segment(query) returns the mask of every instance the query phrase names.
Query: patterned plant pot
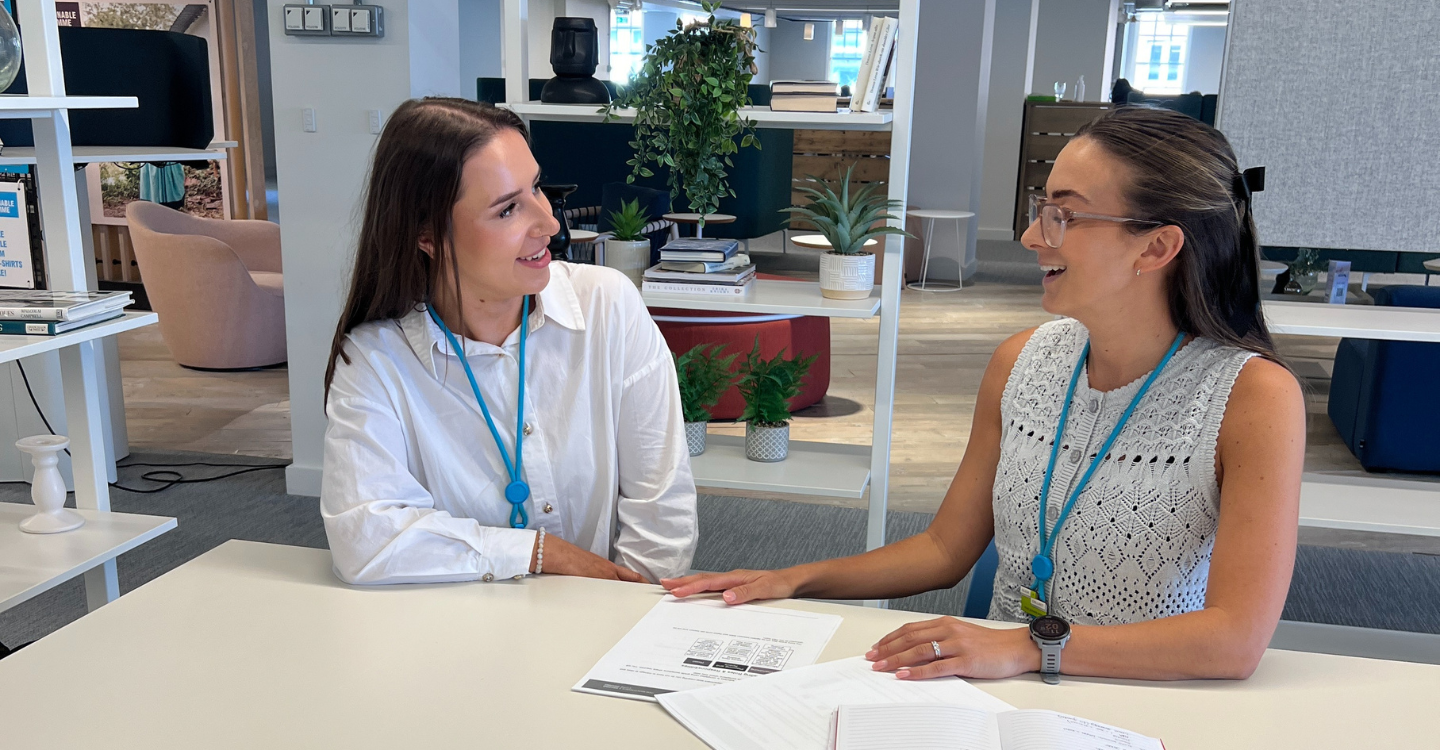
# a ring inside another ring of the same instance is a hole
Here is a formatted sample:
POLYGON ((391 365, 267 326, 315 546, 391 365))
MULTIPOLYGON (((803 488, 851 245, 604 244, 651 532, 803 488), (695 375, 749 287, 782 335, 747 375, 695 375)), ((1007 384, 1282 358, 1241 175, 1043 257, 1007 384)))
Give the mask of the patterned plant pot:
POLYGON ((685 434, 690 456, 697 456, 703 454, 706 448, 707 422, 685 422, 685 434))
POLYGON ((605 242, 604 253, 604 265, 622 271, 638 288, 642 283, 644 270, 650 266, 651 245, 649 240, 629 241, 610 239, 605 242))
POLYGON ((746 428, 746 457, 750 460, 760 462, 777 462, 785 460, 788 456, 789 422, 778 425, 762 425, 747 421, 746 428))
POLYGON ((820 256, 820 286, 823 297, 834 299, 864 299, 871 295, 875 278, 875 255, 867 252, 851 255, 842 255, 827 251, 820 256))

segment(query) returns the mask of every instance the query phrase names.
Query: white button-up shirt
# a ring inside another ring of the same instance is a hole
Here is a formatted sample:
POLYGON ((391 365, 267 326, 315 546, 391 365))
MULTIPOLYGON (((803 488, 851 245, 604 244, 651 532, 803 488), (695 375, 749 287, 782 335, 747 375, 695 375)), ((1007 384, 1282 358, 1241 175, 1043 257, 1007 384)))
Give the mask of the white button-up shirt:
MULTIPOLYGON (((337 574, 349 583, 412 583, 507 578, 528 573, 538 528, 653 579, 686 573, 697 541, 696 499, 671 353, 633 284, 613 269, 556 262, 528 322, 523 477, 530 486, 527 529, 509 527, 511 506, 502 495, 510 477, 463 370, 440 329, 421 308, 402 318, 364 323, 350 332, 329 393, 321 508, 337 574)), ((508 452, 513 456, 515 443, 519 328, 500 347, 466 339, 464 351, 508 452)))

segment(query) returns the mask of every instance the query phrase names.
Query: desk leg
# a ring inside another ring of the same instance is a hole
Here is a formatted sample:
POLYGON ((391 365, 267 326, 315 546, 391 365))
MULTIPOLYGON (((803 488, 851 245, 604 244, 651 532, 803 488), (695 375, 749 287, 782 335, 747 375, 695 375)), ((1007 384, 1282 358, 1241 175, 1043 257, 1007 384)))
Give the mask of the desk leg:
MULTIPOLYGON (((63 383, 77 508, 109 511, 107 455, 104 430, 105 420, 101 419, 102 404, 99 342, 87 341, 59 350, 63 383)), ((92 611, 119 596, 116 566, 113 560, 86 573, 87 604, 92 611)))

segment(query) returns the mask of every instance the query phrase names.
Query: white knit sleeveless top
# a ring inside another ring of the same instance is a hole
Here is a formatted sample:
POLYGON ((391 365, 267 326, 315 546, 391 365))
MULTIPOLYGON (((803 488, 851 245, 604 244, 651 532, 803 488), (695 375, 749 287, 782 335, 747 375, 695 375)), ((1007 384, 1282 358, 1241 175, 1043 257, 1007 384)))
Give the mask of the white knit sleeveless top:
MULTIPOLYGON (((1048 596, 1049 611, 1074 623, 1100 625, 1145 621, 1202 609, 1220 505, 1214 464, 1217 438, 1232 384, 1252 353, 1198 337, 1181 348, 1152 385, 1085 488, 1057 537, 1051 555, 1055 570, 1048 596)), ((1008 379, 1001 401, 1001 451, 993 489, 995 537, 999 560, 989 618, 1024 622, 1017 591, 1032 584, 1031 560, 1038 552, 1039 497, 1070 377, 1088 339, 1088 330, 1074 319, 1061 319, 1040 326, 1024 347, 1008 379)), ((1083 370, 1077 383, 1047 502, 1047 529, 1052 527, 1070 494, 1148 374, 1114 391, 1102 392, 1089 387, 1088 372, 1083 370)))

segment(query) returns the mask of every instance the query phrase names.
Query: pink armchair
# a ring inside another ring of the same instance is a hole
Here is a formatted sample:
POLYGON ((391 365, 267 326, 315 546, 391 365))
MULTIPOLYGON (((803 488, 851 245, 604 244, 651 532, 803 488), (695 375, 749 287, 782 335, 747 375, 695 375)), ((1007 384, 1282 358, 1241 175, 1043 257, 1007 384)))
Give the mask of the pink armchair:
POLYGON ((146 201, 135 201, 125 207, 131 239, 145 290, 158 317, 162 336, 179 365, 200 369, 244 369, 277 365, 287 361, 279 226, 268 221, 207 219, 189 215, 146 201))

